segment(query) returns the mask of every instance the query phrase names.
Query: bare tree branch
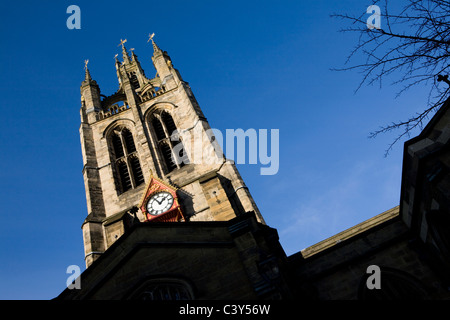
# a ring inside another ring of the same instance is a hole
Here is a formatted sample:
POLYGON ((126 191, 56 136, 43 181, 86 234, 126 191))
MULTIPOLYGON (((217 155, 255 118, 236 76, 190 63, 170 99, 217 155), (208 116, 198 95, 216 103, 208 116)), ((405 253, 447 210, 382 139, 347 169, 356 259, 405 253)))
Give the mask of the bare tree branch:
POLYGON ((373 3, 383 7, 381 18, 386 29, 368 29, 366 19, 368 14, 364 12, 357 16, 346 14, 333 14, 332 17, 342 19, 349 24, 340 31, 359 34, 358 41, 345 62, 345 67, 332 70, 341 71, 357 70, 361 72, 363 76, 356 90, 357 91, 364 85, 372 85, 379 82, 380 88, 385 80, 389 79, 392 85, 402 85, 397 94, 399 96, 411 88, 418 86, 426 86, 430 88, 427 107, 421 112, 402 121, 394 122, 370 133, 369 137, 373 138, 382 133, 390 132, 395 129, 401 129, 401 133, 397 137, 389 146, 384 156, 387 156, 395 144, 405 136, 409 136, 412 130, 418 127, 421 128, 425 120, 440 108, 444 102, 450 96, 449 85, 445 82, 436 83, 437 75, 448 75, 450 67, 450 0, 404 0, 405 4, 398 14, 392 13, 387 0, 383 2, 377 0, 373 3), (350 62, 357 59, 363 59, 359 63, 348 66, 350 62))

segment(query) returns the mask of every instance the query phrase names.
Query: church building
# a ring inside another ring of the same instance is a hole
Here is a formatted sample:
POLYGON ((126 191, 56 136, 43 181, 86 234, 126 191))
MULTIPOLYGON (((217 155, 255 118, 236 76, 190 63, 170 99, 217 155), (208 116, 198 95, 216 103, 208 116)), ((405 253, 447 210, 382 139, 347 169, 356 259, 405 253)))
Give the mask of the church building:
POLYGON ((248 300, 297 299, 335 300, 340 299, 450 299, 450 293, 450 212, 450 102, 446 103, 436 114, 421 134, 405 143, 403 165, 401 199, 398 206, 291 256, 287 256, 279 242, 277 230, 267 225, 233 161, 226 159, 188 83, 184 81, 167 52, 158 47, 152 34, 149 39, 153 47, 152 61, 157 73, 154 78, 147 77, 134 51, 125 49, 126 40, 121 40, 122 61, 115 57, 116 74, 119 86, 117 91, 109 96, 102 95, 99 86, 92 78, 86 63, 84 80, 81 84, 80 134, 87 205, 87 216, 81 225, 84 244, 86 269, 80 276, 80 289, 66 289, 55 299, 82 300, 88 299, 195 300, 244 299, 248 300), (382 288, 371 288, 368 284, 370 265, 378 268, 382 288))

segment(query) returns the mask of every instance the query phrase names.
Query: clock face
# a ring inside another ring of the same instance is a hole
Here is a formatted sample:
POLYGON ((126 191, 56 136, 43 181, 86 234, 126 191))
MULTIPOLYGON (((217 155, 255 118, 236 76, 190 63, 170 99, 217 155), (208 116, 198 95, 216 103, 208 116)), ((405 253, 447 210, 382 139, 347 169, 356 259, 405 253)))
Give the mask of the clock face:
POLYGON ((173 195, 168 192, 161 192, 154 194, 150 199, 147 204, 147 211, 152 215, 159 215, 165 212, 171 208, 174 200, 173 195))

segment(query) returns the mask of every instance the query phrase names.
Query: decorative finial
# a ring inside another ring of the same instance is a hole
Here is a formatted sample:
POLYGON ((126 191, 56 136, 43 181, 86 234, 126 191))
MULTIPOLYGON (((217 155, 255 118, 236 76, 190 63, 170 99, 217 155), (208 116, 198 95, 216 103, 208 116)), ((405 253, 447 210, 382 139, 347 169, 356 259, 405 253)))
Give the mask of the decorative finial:
POLYGON ((88 67, 89 60, 87 58, 84 62, 85 78, 85 82, 89 82, 92 81, 92 80, 88 67))
POLYGON ((131 52, 132 60, 135 61, 137 60, 137 57, 135 53, 134 52, 135 49, 133 48, 132 47, 129 51, 131 52))
POLYGON ((127 39, 121 39, 119 45, 117 46, 122 46, 122 50, 123 60, 124 63, 129 63, 130 61, 130 59, 127 52, 125 47, 124 44, 125 43, 127 42, 127 39))
POLYGON ((126 44, 127 40, 127 39, 122 40, 121 38, 120 43, 118 46, 122 46, 123 48, 124 44, 125 42, 126 44))
POLYGON ((160 52, 160 51, 159 47, 158 47, 153 39, 155 35, 155 33, 151 33, 153 34, 149 34, 149 38, 147 42, 148 42, 152 41, 152 45, 153 45, 154 52, 160 52))
POLYGON ((117 60, 118 54, 115 54, 114 59, 117 60))

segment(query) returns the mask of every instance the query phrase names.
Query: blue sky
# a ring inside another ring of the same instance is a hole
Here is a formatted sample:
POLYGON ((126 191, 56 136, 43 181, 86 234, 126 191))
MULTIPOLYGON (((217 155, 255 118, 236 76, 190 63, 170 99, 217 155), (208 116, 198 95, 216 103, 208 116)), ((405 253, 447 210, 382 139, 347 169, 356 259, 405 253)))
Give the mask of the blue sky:
POLYGON ((396 99, 397 88, 389 85, 364 87, 355 94, 361 75, 356 72, 332 72, 331 68, 341 67, 357 40, 356 35, 340 33, 343 21, 329 17, 334 12, 363 13, 371 3, 354 0, 326 1, 132 1, 45 1, 1 2, 0 7, 1 114, 0 147, 0 189, 2 197, 0 235, 0 299, 49 299, 58 295, 65 287, 68 265, 78 265, 84 270, 81 224, 87 215, 79 134, 80 85, 84 75, 84 60, 88 58, 91 75, 99 84, 103 94, 110 95, 118 89, 113 59, 121 38, 128 39, 127 48, 134 48, 147 75, 155 76, 151 62, 152 48, 147 42, 148 34, 154 32, 158 45, 169 53, 175 66, 190 84, 211 126, 220 129, 280 129, 280 168, 276 175, 260 176, 260 164, 237 165, 268 225, 277 229, 285 251, 289 255, 393 207, 399 204, 403 142, 398 143, 388 157, 383 152, 396 136, 396 132, 368 140, 368 134, 382 125, 405 118, 422 108, 426 104, 427 88, 417 88, 396 99), (81 8, 81 30, 68 30, 66 8, 74 3, 81 8))

